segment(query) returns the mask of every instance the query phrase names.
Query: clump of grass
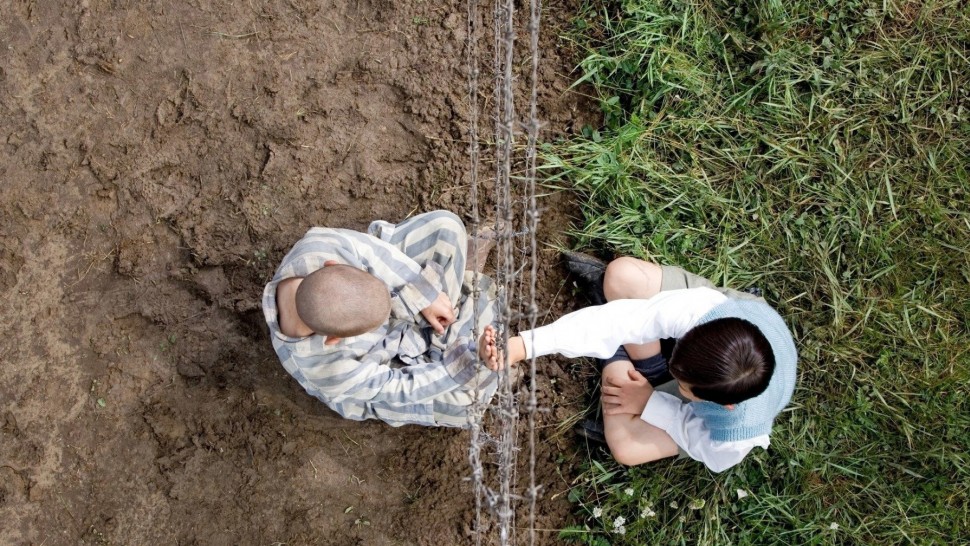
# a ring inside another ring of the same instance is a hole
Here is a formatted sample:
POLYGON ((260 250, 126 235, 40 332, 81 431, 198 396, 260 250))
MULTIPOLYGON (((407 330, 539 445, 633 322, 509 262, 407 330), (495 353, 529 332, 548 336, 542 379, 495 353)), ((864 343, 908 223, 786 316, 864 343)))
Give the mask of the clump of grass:
POLYGON ((544 149, 545 172, 552 184, 575 192, 583 203, 584 220, 575 233, 579 247, 673 263, 733 287, 759 286, 792 326, 800 352, 799 385, 790 408, 777 419, 771 449, 716 477, 694 462, 665 462, 624 471, 606 457, 594 457, 572 494, 585 521, 563 535, 588 544, 945 543, 970 535, 970 234, 970 12, 964 2, 836 1, 759 2, 633 0, 588 7, 577 19, 576 42, 588 50, 581 79, 596 89, 604 115, 604 127, 544 149))

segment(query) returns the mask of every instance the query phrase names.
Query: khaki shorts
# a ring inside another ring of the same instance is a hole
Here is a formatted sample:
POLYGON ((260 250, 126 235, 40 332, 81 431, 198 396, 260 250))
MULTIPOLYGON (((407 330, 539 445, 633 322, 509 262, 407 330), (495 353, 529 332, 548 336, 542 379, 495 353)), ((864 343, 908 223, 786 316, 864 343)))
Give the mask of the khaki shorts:
POLYGON ((664 291, 690 288, 705 287, 713 289, 732 299, 751 300, 762 300, 762 298, 754 295, 729 288, 714 286, 711 281, 703 277, 689 272, 677 266, 665 265, 661 265, 662 273, 662 278, 660 291, 664 291))

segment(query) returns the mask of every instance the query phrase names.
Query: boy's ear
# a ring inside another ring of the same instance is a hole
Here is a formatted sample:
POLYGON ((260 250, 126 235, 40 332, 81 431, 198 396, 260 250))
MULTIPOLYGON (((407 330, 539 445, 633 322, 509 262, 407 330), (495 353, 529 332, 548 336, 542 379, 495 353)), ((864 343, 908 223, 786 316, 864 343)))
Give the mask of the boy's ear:
POLYGON ((334 336, 327 336, 327 338, 324 343, 327 347, 328 346, 334 345, 338 343, 342 340, 342 338, 334 336))
POLYGON ((724 406, 727 410, 732 411, 735 409, 735 404, 726 404, 728 405, 724 405, 724 406))
POLYGON ((325 266, 339 265, 339 262, 335 260, 327 260, 326 262, 325 260, 324 266, 327 267, 325 266))

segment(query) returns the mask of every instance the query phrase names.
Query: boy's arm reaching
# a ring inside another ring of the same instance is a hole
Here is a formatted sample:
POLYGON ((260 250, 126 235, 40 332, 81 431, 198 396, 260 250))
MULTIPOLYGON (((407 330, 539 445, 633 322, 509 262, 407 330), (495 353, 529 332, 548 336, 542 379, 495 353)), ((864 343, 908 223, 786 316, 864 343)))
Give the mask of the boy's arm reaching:
MULTIPOLYGON (((707 288, 694 288, 661 292, 652 298, 617 300, 571 313, 546 326, 523 332, 518 337, 510 339, 509 362, 515 364, 517 355, 521 359, 555 353, 569 357, 586 356, 604 358, 611 357, 620 345, 643 343, 669 337, 682 337, 709 311, 727 299, 721 292, 707 288), (521 344, 522 350, 519 356, 512 350, 514 340, 521 344)), ((634 405, 642 420, 662 430, 691 457, 702 462, 715 472, 720 472, 740 462, 754 446, 768 447, 768 436, 737 442, 720 442, 711 439, 709 430, 691 408, 672 395, 653 391, 645 379, 630 377, 631 385, 643 383, 636 394, 614 401, 621 414, 629 412, 634 405)))
POLYGON ((662 292, 648 299, 632 299, 616 300, 603 305, 588 307, 566 315, 548 325, 519 333, 525 345, 525 357, 538 356, 556 353, 569 357, 583 356, 605 358, 611 357, 620 345, 645 343, 663 338, 682 336, 713 308, 727 299, 723 294, 707 287, 662 292))

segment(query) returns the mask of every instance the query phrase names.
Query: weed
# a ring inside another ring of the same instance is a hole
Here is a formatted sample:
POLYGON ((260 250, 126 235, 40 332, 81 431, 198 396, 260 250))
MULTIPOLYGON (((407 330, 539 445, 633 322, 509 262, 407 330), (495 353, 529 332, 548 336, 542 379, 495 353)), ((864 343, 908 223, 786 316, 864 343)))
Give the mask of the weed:
POLYGON ((100 381, 96 379, 91 382, 90 393, 95 400, 95 403, 98 408, 105 408, 107 404, 106 398, 102 394, 102 387, 100 381))
POLYGON ((416 489, 412 490, 405 489, 404 492, 405 500, 405 504, 410 505, 415 503, 423 497, 423 486, 418 486, 416 489))
POLYGON ((177 340, 177 336, 173 333, 174 334, 170 334, 159 343, 159 348, 160 352, 166 352, 174 346, 177 340))

